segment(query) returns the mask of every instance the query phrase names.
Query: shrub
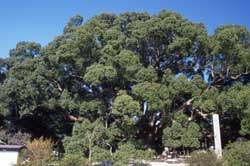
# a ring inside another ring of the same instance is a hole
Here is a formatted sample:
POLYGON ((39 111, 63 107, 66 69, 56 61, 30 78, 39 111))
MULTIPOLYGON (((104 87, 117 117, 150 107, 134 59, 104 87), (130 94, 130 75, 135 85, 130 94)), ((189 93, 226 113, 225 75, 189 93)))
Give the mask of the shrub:
POLYGON ((141 161, 145 160, 146 161, 152 160, 155 155, 155 152, 152 150, 137 150, 135 154, 135 160, 141 161))
POLYGON ((109 150, 104 149, 97 146, 96 145, 93 149, 92 158, 94 162, 99 162, 97 163, 101 162, 111 160, 112 155, 111 154, 109 150))
POLYGON ((50 162, 52 158, 53 150, 53 143, 51 139, 45 139, 41 137, 42 138, 36 139, 35 139, 31 142, 29 142, 26 146, 27 149, 22 151, 22 154, 19 161, 19 165, 25 161, 27 161, 26 164, 26 166, 41 166, 45 164, 50 162))
POLYGON ((113 154, 112 158, 112 162, 113 166, 121 166, 128 165, 128 163, 132 161, 135 164, 140 164, 142 161, 147 160, 151 160, 155 152, 147 150, 142 150, 136 149, 134 145, 129 143, 127 144, 120 145, 118 150, 113 154))
POLYGON ((185 162, 191 166, 222 166, 222 162, 219 160, 217 160, 215 153, 209 151, 209 152, 200 151, 196 151, 192 153, 191 152, 190 158, 187 158, 185 162))
POLYGON ((225 166, 249 166, 250 164, 250 141, 245 141, 247 142, 236 142, 229 145, 227 147, 223 156, 224 156, 224 160, 225 166))
POLYGON ((45 159, 49 159, 52 155, 53 151, 53 143, 51 139, 45 139, 41 137, 42 138, 36 139, 35 139, 31 142, 27 144, 28 154, 29 152, 29 157, 31 160, 32 161, 45 159))
POLYGON ((81 156, 79 155, 71 154, 67 154, 67 156, 66 154, 62 160, 61 160, 59 165, 62 166, 86 166, 87 160, 81 156))

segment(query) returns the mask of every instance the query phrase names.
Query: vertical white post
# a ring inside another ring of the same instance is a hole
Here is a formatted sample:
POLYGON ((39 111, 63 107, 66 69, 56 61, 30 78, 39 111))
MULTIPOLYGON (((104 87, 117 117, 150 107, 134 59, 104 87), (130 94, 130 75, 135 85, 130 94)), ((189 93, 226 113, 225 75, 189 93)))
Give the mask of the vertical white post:
POLYGON ((214 138, 215 148, 215 152, 217 156, 218 159, 222 157, 222 152, 221 139, 220 130, 219 115, 217 114, 213 114, 213 124, 214 138))

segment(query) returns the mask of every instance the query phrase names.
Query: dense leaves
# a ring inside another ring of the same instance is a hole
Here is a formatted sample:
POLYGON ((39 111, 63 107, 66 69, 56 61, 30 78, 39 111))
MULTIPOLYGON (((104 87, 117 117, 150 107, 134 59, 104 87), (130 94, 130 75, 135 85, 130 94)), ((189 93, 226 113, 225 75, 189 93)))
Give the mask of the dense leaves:
POLYGON ((190 158, 187 158, 185 162, 189 165, 192 166, 222 166, 223 164, 223 162, 222 161, 217 159, 215 153, 210 151, 207 152, 203 151, 196 151, 192 153, 191 152, 190 158))
POLYGON ((224 156, 225 164, 227 166, 240 166, 249 165, 250 161, 250 156, 249 149, 250 145, 249 141, 245 141, 247 142, 237 142, 233 143, 228 146, 226 151, 225 152, 224 156))
MULTIPOLYGON (((249 104, 250 82, 250 35, 248 30, 244 27, 236 25, 227 25, 218 27, 213 35, 208 35, 203 24, 194 23, 173 12, 164 10, 154 15, 132 12, 118 15, 112 14, 100 14, 83 23, 83 18, 79 15, 72 17, 64 28, 63 33, 44 47, 34 42, 19 42, 16 47, 10 51, 10 58, 0 59, 0 122, 4 131, 20 131, 31 134, 34 138, 42 136, 55 139, 57 150, 66 154, 64 160, 70 163, 75 157, 80 155, 82 160, 87 159, 89 164, 94 161, 102 162, 105 158, 117 162, 110 156, 114 155, 118 158, 134 158, 134 155, 124 156, 123 152, 126 148, 133 153, 147 149, 152 149, 160 153, 164 146, 168 146, 177 150, 186 149, 208 148, 213 142, 211 115, 216 112, 220 115, 223 146, 229 142, 234 141, 240 136, 250 139, 250 108, 249 104)), ((7 142, 12 142, 7 140, 1 140, 7 142)))

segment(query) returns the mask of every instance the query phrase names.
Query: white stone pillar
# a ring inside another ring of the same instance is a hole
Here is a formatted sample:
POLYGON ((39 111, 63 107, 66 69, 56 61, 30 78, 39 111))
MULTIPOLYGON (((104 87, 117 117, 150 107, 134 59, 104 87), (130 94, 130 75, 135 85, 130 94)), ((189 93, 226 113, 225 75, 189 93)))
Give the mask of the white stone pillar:
POLYGON ((213 126, 214 138, 215 148, 215 152, 217 156, 218 159, 222 157, 222 153, 221 138, 220 130, 219 115, 217 114, 213 114, 213 126))

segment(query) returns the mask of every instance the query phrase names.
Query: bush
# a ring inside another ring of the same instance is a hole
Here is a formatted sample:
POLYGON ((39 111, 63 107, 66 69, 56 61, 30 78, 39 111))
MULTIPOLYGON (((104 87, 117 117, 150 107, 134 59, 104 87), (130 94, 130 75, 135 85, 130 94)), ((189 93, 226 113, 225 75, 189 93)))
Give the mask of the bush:
POLYGON ((223 156, 224 156, 224 165, 227 166, 250 166, 250 141, 245 141, 247 142, 236 142, 229 145, 227 147, 223 156))
POLYGON ((97 163, 101 162, 111 160, 111 156, 112 158, 110 151, 99 147, 97 146, 96 146, 92 149, 92 151, 93 149, 92 158, 94 162, 99 162, 97 163))
POLYGON ((155 152, 152 150, 137 150, 135 153, 135 157, 134 155, 135 160, 141 161, 146 160, 144 161, 148 161, 152 160, 155 155, 155 152))
POLYGON ((140 150, 136 149, 134 145, 129 143, 127 144, 120 145, 118 150, 113 154, 112 158, 112 162, 113 166, 121 166, 128 165, 128 163, 132 161, 135 164, 139 164, 143 161, 145 160, 147 161, 152 159, 154 154, 154 152, 153 151, 145 150, 140 150))
POLYGON ((41 166, 45 164, 50 162, 53 156, 53 144, 52 140, 48 139, 45 139, 41 137, 42 138, 36 139, 35 139, 31 142, 29 142, 26 146, 27 149, 23 150, 20 157, 19 161, 19 165, 23 165, 20 163, 27 163, 24 165, 29 166, 41 166))
POLYGON ((17 165, 19 166, 23 163, 28 159, 28 150, 25 148, 21 149, 19 152, 18 159, 17 163, 19 163, 17 165))
POLYGON ((87 160, 81 156, 80 155, 66 154, 68 155, 64 156, 65 157, 61 160, 59 165, 62 166, 86 166, 87 160))
POLYGON ((190 158, 187 158, 185 162, 191 166, 222 166, 222 162, 219 160, 217 160, 215 153, 209 151, 209 152, 200 151, 196 151, 192 153, 191 152, 190 158))

